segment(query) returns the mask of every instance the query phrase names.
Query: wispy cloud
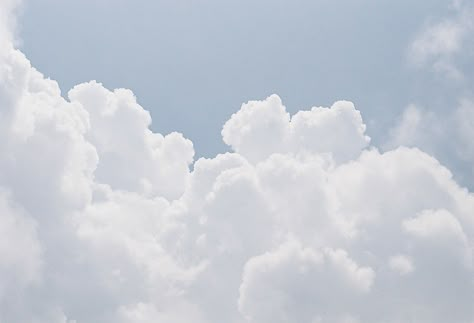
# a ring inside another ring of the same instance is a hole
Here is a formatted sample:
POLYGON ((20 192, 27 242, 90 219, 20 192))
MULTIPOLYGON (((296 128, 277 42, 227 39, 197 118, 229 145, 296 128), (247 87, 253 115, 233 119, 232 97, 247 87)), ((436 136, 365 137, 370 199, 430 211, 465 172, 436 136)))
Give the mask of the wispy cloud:
POLYGON ((436 72, 451 79, 455 79, 462 80, 463 74, 456 62, 456 57, 460 55, 465 55, 468 50, 471 54, 473 49, 470 39, 472 39, 474 31, 474 10, 470 5, 458 1, 453 3, 453 12, 451 17, 445 18, 438 21, 430 22, 424 26, 413 41, 409 49, 408 57, 411 62, 419 66, 427 66, 431 68, 436 72))

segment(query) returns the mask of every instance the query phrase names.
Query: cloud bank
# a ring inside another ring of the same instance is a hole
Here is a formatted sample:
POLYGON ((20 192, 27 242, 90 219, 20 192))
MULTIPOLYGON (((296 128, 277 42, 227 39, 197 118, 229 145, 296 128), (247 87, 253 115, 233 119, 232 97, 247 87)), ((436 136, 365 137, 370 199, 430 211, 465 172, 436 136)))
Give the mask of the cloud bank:
MULTIPOLYGON (((176 132, 165 136, 150 130, 151 118, 128 89, 109 90, 95 82, 78 85, 63 98, 56 82, 45 78, 12 43, 10 19, 1 19, 0 36, 0 244, 0 322, 75 323, 228 322, 232 323, 399 322, 439 322, 468 323, 474 321, 474 195, 454 181, 449 170, 428 154, 416 148, 395 147, 383 153, 371 145, 361 115, 351 102, 335 102, 330 108, 316 107, 290 115, 277 95, 244 104, 223 127, 222 136, 233 152, 193 161, 193 143, 176 132)), ((1 1, 1 18, 12 17, 13 1, 1 1)), ((468 123, 463 131, 473 131, 468 123)))

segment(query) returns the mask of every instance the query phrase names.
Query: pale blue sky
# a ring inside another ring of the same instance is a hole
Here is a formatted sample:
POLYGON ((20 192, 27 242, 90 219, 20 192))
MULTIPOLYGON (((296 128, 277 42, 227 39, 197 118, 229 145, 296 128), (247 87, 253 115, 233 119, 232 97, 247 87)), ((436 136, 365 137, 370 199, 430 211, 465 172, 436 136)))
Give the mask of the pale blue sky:
POLYGON ((245 101, 264 98, 273 93, 280 95, 290 112, 328 104, 340 99, 352 100, 362 112, 374 144, 381 144, 386 138, 387 130, 410 103, 420 104, 427 109, 444 109, 455 104, 463 89, 424 69, 411 66, 407 59, 407 49, 420 30, 430 22, 439 20, 452 14, 449 0, 418 1, 358 0, 343 1, 325 0, 312 1, 186 0, 165 1, 125 0, 84 0, 80 1, 50 0, 27 1, 21 22, 22 49, 36 67, 48 76, 59 81, 61 88, 66 91, 76 84, 93 79, 103 82, 109 88, 123 87, 132 89, 142 105, 152 113, 154 130, 164 133, 179 131, 193 140, 198 156, 211 156, 226 149, 220 137, 221 126, 245 101))

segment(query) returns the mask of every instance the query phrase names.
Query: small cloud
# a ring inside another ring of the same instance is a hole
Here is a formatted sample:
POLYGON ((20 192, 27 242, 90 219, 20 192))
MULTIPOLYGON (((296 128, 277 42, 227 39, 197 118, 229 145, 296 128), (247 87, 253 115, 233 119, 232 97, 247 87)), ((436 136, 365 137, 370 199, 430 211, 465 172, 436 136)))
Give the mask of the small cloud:
POLYGON ((474 27, 473 19, 474 17, 474 10, 467 5, 459 1, 453 2, 454 16, 435 23, 431 23, 424 27, 417 35, 411 44, 408 51, 408 60, 416 66, 432 68, 436 72, 452 80, 463 80, 464 76, 461 69, 457 66, 456 61, 457 56, 462 55, 466 55, 466 52, 473 51, 469 40, 473 37, 474 27))
POLYGON ((389 261, 389 265, 390 269, 394 271, 403 276, 403 275, 407 275, 413 272, 415 269, 414 265, 412 261, 408 256, 404 255, 398 255, 390 257, 389 261))

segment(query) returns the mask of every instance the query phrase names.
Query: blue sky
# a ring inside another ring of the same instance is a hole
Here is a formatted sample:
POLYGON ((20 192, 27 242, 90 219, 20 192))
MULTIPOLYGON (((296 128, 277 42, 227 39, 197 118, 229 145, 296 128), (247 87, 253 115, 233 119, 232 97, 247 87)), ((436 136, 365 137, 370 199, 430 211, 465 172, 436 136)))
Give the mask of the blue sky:
MULTIPOLYGON (((198 156, 212 156, 225 149, 220 137, 221 125, 245 102, 277 93, 291 113, 314 106, 327 106, 340 99, 352 100, 362 113, 374 143, 379 144, 386 140, 387 129, 393 126, 396 119, 409 104, 419 104, 429 110, 453 109, 463 88, 426 68, 410 65, 408 49, 423 27, 455 15, 452 4, 445 0, 421 1, 378 1, 364 0, 342 1, 239 1, 193 0, 161 1, 95 0, 73 1, 37 0, 26 2, 21 21, 20 35, 23 42, 21 47, 36 67, 46 75, 57 80, 64 92, 79 83, 94 79, 111 88, 123 87, 132 89, 143 106, 153 114, 153 129, 165 133, 178 130, 193 141, 198 156)), ((472 71, 472 63, 465 67, 472 71)))

